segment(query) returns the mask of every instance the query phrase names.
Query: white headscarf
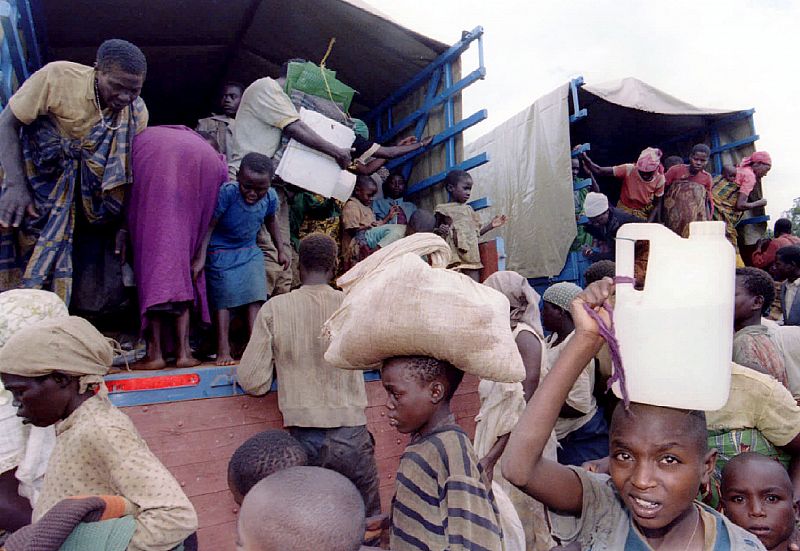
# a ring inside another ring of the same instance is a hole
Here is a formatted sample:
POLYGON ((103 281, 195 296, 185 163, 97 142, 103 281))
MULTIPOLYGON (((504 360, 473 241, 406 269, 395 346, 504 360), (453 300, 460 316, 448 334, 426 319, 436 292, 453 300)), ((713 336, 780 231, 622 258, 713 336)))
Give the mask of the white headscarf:
POLYGON ((523 322, 535 330, 540 336, 544 336, 539 309, 540 296, 530 285, 525 277, 513 271, 501 271, 493 274, 485 280, 484 284, 504 294, 509 301, 511 308, 511 326, 513 330, 519 322, 523 322))
POLYGON ((91 385, 100 385, 100 395, 106 394, 103 376, 107 373, 112 364, 114 352, 109 340, 83 318, 71 316, 66 318, 58 318, 42 321, 18 332, 0 349, 0 373, 11 374, 26 377, 38 377, 58 372, 79 377, 79 392, 84 393, 91 385))

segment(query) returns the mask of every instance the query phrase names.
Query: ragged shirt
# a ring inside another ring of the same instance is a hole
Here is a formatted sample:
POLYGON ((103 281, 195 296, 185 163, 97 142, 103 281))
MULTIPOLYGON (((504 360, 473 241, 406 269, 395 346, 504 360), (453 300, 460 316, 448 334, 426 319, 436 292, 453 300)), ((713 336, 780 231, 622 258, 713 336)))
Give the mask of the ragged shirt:
MULTIPOLYGON (((16 118, 24 125, 30 124, 40 116, 47 115, 55 122, 62 135, 75 139, 86 137, 92 129, 100 120, 100 111, 97 106, 95 92, 95 68, 68 61, 56 61, 47 64, 25 81, 9 100, 9 107, 16 118)), ((126 107, 116 116, 107 108, 103 112, 106 121, 116 125, 119 120, 127 120, 130 107, 126 107)), ((145 106, 137 119, 137 133, 146 128, 148 121, 148 113, 145 106)))
POLYGON ((56 424, 56 445, 50 460, 39 499, 34 507, 32 519, 34 523, 60 501, 71 496, 110 495, 122 496, 136 506, 136 528, 128 551, 167 551, 179 545, 197 529, 198 521, 194 508, 176 480, 150 450, 135 428, 131 420, 105 398, 94 396, 83 403, 66 419, 56 424))
POLYGON ((233 132, 232 143, 228 144, 229 154, 228 159, 230 176, 234 178, 242 160, 247 153, 256 152, 273 158, 280 145, 282 130, 299 119, 299 114, 289 98, 277 81, 267 77, 257 80, 247 87, 242 96, 233 132))
POLYGON ((760 324, 744 327, 734 334, 732 358, 735 363, 761 371, 766 372, 788 388, 788 382, 782 347, 776 335, 771 332, 768 327, 760 324))
POLYGON ((207 132, 213 134, 219 147, 219 152, 227 156, 225 157, 230 159, 233 139, 233 130, 235 119, 226 115, 213 115, 210 117, 199 119, 195 130, 199 132, 207 132))
POLYGON ((392 519, 390 547, 393 551, 418 550, 445 551, 474 550, 501 550, 503 538, 494 497, 487 489, 477 458, 469 439, 462 429, 456 425, 448 425, 409 444, 401 458, 396 479, 396 491, 392 504, 392 519))
MULTIPOLYGON (((561 440, 590 421, 597 412, 597 404, 593 393, 595 384, 595 372, 594 359, 592 359, 581 373, 571 389, 566 400, 566 404, 575 410, 583 414, 579 417, 571 418, 559 417, 555 426, 556 437, 561 440)), ((548 342, 547 361, 542 362, 540 381, 553 369, 558 358, 565 348, 570 339, 574 336, 574 331, 557 345, 550 344, 557 335, 552 335, 548 342)))
MULTIPOLYGON (((578 541, 581 549, 589 551, 616 551, 624 549, 628 551, 651 551, 650 547, 637 528, 614 485, 608 475, 588 472, 578 467, 568 467, 575 472, 582 486, 582 510, 578 516, 549 511, 552 534, 564 544, 578 541)), ((731 522, 721 514, 702 504, 695 502, 694 506, 698 508, 702 521, 704 536, 704 551, 763 551, 764 547, 757 538, 731 522)))
POLYGON ((238 382, 249 394, 264 395, 270 390, 276 368, 280 383, 278 387, 278 403, 284 419, 285 426, 300 427, 329 428, 365 425, 367 400, 362 371, 337 369, 323 359, 327 344, 322 334, 322 325, 341 305, 345 294, 326 285, 307 285, 288 293, 271 298, 261 309, 256 319, 251 337, 236 371, 238 382))

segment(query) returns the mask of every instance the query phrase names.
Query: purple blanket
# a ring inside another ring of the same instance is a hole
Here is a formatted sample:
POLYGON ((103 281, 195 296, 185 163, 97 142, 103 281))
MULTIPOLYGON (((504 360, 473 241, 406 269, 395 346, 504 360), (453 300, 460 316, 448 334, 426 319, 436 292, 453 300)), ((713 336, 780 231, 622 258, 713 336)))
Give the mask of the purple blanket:
POLYGON ((183 126, 160 126, 147 129, 134 138, 132 153, 133 181, 128 211, 128 220, 133 251, 134 268, 143 328, 146 322, 145 311, 158 304, 193 301, 204 322, 210 322, 207 302, 205 280, 202 272, 195 285, 191 275, 191 262, 207 231, 217 200, 219 188, 227 179, 227 167, 223 157, 195 132, 183 126))

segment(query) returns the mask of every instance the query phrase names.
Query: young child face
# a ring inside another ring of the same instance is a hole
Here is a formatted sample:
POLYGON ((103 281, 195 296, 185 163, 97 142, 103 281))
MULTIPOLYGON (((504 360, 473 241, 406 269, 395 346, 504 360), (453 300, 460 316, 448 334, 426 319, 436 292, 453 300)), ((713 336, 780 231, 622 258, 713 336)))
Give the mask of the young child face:
POLYGON ((571 165, 572 175, 573 179, 577 179, 579 175, 580 169, 580 161, 577 159, 573 158, 572 160, 571 158, 571 165))
POLYGON ((473 183, 472 178, 468 175, 461 178, 454 185, 447 187, 453 201, 460 203, 465 203, 469 200, 473 183))
POLYGON ((371 206, 373 199, 377 192, 377 186, 373 180, 369 179, 370 182, 358 183, 353 191, 353 195, 365 206, 371 206))
POLYGON ((727 468, 722 488, 722 503, 727 517, 733 522, 758 537, 769 551, 787 541, 794 531, 795 515, 792 487, 782 466, 776 462, 751 461, 727 468))
POLYGON ((388 416, 390 425, 394 427, 402 434, 420 432, 428 422, 436 408, 431 386, 435 383, 426 383, 417 379, 407 365, 407 360, 400 358, 392 358, 384 363, 381 373, 381 379, 388 396, 386 405, 389 411, 388 416))
POLYGON ((405 182, 402 176, 396 174, 392 174, 389 178, 386 183, 386 187, 387 197, 393 199, 401 198, 405 191, 405 182))
POLYGON ((704 152, 695 152, 690 156, 689 161, 689 169, 692 174, 696 174, 705 168, 708 162, 708 155, 704 152))
POLYGON ((643 530, 663 529, 692 510, 692 503, 701 485, 707 482, 714 465, 715 452, 703 453, 697 443, 697 438, 686 429, 686 412, 633 403, 630 413, 616 412, 610 440, 610 475, 615 486, 636 524, 643 530))
POLYGON ((753 313, 755 307, 760 307, 763 303, 763 297, 754 296, 747 290, 743 284, 743 278, 737 275, 736 280, 734 310, 734 320, 738 322, 749 318, 753 313))
POLYGON ((254 172, 246 168, 239 170, 238 175, 239 191, 246 203, 251 205, 257 203, 267 194, 271 184, 271 176, 267 173, 263 174, 254 172))
POLYGON ((241 101, 242 94, 240 89, 236 86, 226 86, 223 90, 220 102, 223 112, 226 116, 235 117, 236 114, 241 101))

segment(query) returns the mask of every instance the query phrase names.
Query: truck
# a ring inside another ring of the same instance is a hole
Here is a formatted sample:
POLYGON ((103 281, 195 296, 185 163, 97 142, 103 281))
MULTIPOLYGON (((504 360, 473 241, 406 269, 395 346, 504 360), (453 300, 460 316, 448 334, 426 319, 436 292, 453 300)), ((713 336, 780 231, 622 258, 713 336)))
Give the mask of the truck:
MULTIPOLYGON (((579 77, 563 84, 468 145, 466 155, 481 154, 490 156, 492 161, 473 170, 474 192, 490 197, 498 209, 508 215, 509 221, 503 235, 508 268, 525 275, 539 291, 558 281, 571 281, 582 285, 584 272, 590 261, 572 247, 578 225, 588 222, 585 216, 576 218, 575 192, 592 185, 588 178, 573 181, 570 160, 590 151, 592 160, 604 167, 633 162, 645 147, 658 147, 666 156, 677 155, 686 160, 694 143, 707 143, 712 153, 706 170, 719 177, 724 164, 736 164, 754 151, 758 135, 755 130, 754 109, 721 109, 696 107, 633 77, 600 84, 587 84, 579 77)), ((765 235, 768 218, 762 206, 745 214, 737 227, 742 258, 749 258, 759 239, 765 235)), ((620 184, 613 178, 599 178, 600 188, 614 204, 619 196, 620 184)), ((763 193, 759 185, 751 195, 751 200, 760 199, 763 193)))
MULTIPOLYGON (((337 78, 358 90, 349 113, 366 121, 374 140, 385 144, 410 135, 435 137, 430 147, 391 161, 387 168, 402 171, 409 182, 409 192, 419 203, 430 207, 444 198, 441 182, 448 171, 457 168, 468 170, 489 161, 483 153, 464 158, 462 132, 488 118, 486 109, 462 117, 461 94, 467 87, 485 77, 482 27, 466 31, 450 46, 403 27, 360 0, 167 0, 108 0, 99 4, 91 0, 2 0, 0 8, 3 35, 0 53, 0 105, 5 106, 18 85, 46 62, 63 59, 91 65, 98 45, 107 38, 124 38, 138 45, 148 58, 148 72, 142 95, 150 112, 150 125, 181 124, 191 127, 213 107, 222 83, 231 79, 246 84, 265 76, 276 76, 283 61, 300 57, 319 63, 330 47, 326 67, 337 71, 337 78), (478 66, 465 71, 460 56, 470 47, 478 50, 478 66)), ((112 402, 128 414, 154 453, 176 477, 199 514, 198 536, 201 549, 234 549, 237 508, 227 487, 227 464, 236 447, 261 430, 283 427, 275 389, 265 397, 247 397, 236 384, 232 368, 204 365, 189 369, 167 369, 156 372, 130 372, 122 368, 106 377, 112 402)), ((386 396, 376 371, 364 374, 369 402, 368 426, 375 438, 383 509, 388 511, 398 462, 408 440, 387 423, 385 406, 386 396)), ((472 435, 478 408, 477 379, 467 375, 452 404, 457 420, 472 435)), ((496 243, 484 244, 487 274, 503 264, 496 243)), ((489 202, 478 200, 473 207, 484 208, 489 202)))

